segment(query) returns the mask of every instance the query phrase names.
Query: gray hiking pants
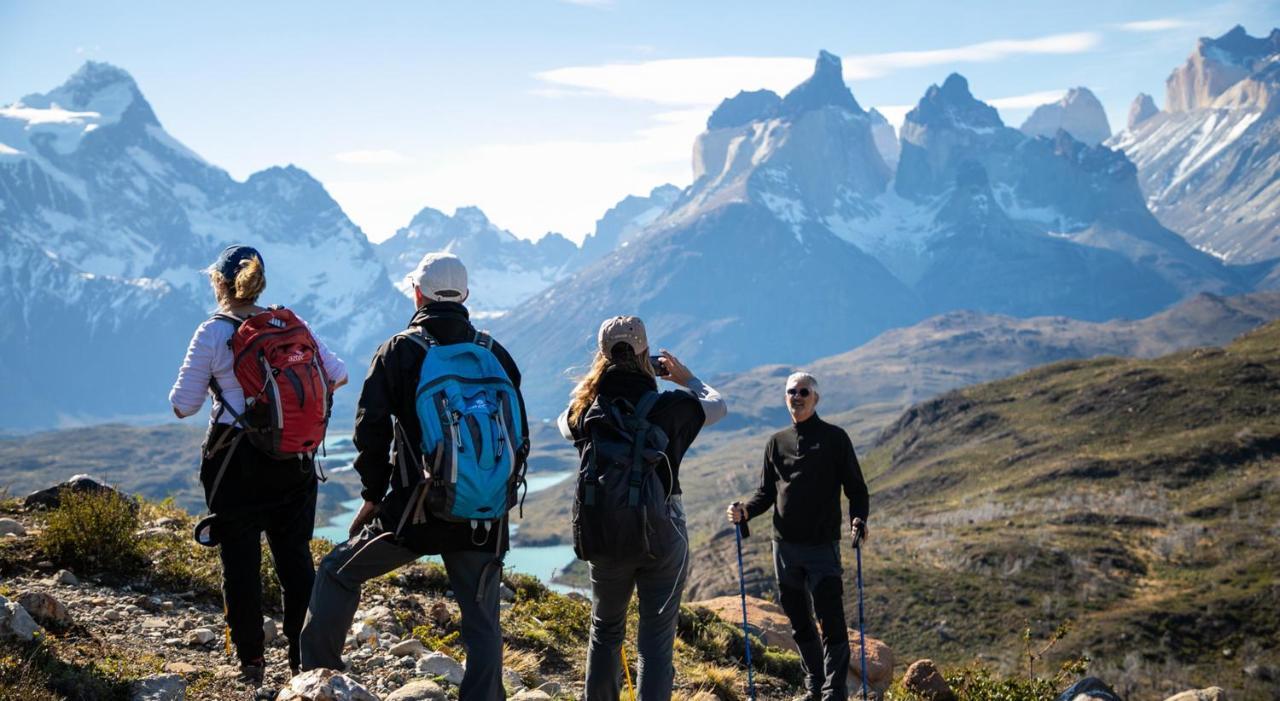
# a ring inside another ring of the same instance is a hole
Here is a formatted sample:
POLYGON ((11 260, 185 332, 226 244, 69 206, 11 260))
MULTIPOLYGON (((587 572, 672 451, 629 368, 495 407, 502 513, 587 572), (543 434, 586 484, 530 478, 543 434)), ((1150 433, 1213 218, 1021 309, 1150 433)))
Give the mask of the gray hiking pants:
POLYGON ((669 511, 680 537, 660 559, 652 560, 642 554, 629 558, 592 560, 589 564, 592 589, 592 621, 586 668, 585 701, 616 701, 620 698, 621 672, 620 649, 625 636, 626 614, 633 590, 639 594, 637 681, 638 697, 641 701, 670 701, 674 676, 673 649, 680 605, 688 567, 687 559, 688 549, 685 517, 680 497, 676 495, 669 500, 669 511))
MULTIPOLYGON (((323 559, 317 571, 309 608, 301 634, 301 669, 325 668, 343 670, 341 651, 358 606, 360 587, 363 582, 419 559, 422 555, 395 543, 391 534, 367 525, 356 537, 338 546, 323 559)), ((461 701, 492 701, 506 698, 501 674, 503 645, 499 621, 499 597, 501 562, 492 551, 456 551, 441 555, 461 613, 461 637, 467 652, 465 672, 460 691, 461 701)))
POLYGON ((774 560, 781 605, 790 622, 806 676, 807 698, 813 701, 845 701, 850 655, 850 646, 843 607, 842 568, 838 541, 820 544, 798 544, 775 540, 773 544, 774 560), (820 636, 814 617, 821 628, 820 636))

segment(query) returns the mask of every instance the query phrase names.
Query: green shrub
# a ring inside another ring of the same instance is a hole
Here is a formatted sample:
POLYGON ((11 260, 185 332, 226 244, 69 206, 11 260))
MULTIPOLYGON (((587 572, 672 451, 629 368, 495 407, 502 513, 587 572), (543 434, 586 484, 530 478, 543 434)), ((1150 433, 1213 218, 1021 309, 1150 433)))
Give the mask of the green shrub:
POLYGON ((142 571, 147 563, 141 541, 134 536, 139 526, 138 507, 136 503, 113 492, 91 493, 68 492, 62 495, 60 506, 49 514, 45 529, 39 538, 41 547, 53 561, 80 572, 96 571, 123 576, 131 576, 142 571))

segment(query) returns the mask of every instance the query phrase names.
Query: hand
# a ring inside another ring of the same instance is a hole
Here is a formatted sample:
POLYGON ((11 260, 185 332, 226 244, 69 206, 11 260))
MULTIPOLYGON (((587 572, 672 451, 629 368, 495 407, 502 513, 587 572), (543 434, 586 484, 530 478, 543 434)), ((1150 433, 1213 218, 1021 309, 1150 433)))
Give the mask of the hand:
POLYGON ((728 521, 732 523, 742 523, 748 521, 746 512, 742 505, 738 502, 734 502, 727 507, 726 514, 728 521))
POLYGON ((685 366, 673 355, 667 350, 664 349, 659 352, 664 366, 668 370, 668 374, 661 378, 682 386, 687 386, 693 375, 689 369, 685 366))
POLYGON ((178 419, 182 419, 186 418, 180 411, 176 406, 172 406, 173 413, 178 419))
POLYGON ((354 518, 349 528, 349 537, 354 537, 367 523, 371 522, 376 515, 378 510, 378 504, 370 501, 365 501, 354 518))
POLYGON ((865 541, 867 537, 868 531, 866 523, 860 518, 854 518, 851 522, 851 535, 854 547, 860 547, 865 541))

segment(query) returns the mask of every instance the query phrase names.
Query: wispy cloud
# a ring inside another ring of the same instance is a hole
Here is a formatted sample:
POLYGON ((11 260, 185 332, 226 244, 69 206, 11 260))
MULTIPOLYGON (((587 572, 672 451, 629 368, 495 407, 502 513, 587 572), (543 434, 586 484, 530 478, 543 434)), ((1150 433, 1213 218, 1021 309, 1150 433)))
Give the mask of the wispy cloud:
POLYGON ((333 159, 346 164, 367 165, 386 165, 404 163, 410 160, 406 155, 391 149, 378 149, 374 150, 359 150, 347 151, 334 154, 333 159))
POLYGON ((1178 18, 1158 18, 1154 19, 1129 22, 1116 25, 1119 30, 1130 32, 1139 32, 1143 33, 1167 31, 1190 26, 1193 24, 1186 20, 1178 18))
MULTIPOLYGON (((783 93, 806 78, 812 71, 813 59, 794 57, 751 57, 730 56, 660 60, 558 68, 536 73, 535 78, 560 88, 573 88, 604 96, 645 101, 666 105, 697 106, 715 105, 720 99, 742 90, 768 89, 783 93)), ((901 70, 941 65, 994 62, 1022 55, 1083 53, 1100 44, 1101 35, 1091 32, 1050 35, 1031 39, 1001 39, 951 48, 847 56, 843 59, 845 80, 861 80, 879 77, 901 70)))
POLYGON ((1067 93, 1066 89, 1027 93, 1021 95, 1009 96, 985 101, 998 109, 1005 110, 1029 109, 1060 100, 1067 93))

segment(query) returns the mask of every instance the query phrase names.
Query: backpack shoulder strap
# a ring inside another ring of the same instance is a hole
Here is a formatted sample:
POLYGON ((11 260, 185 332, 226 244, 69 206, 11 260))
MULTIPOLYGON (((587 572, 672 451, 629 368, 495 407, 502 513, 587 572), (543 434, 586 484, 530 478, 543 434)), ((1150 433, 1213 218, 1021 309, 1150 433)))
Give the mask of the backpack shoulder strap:
POLYGON ((211 320, 222 320, 231 323, 236 330, 243 324, 244 320, 231 314, 224 312, 217 312, 211 318, 211 320))
POLYGON ((477 330, 475 334, 473 342, 478 345, 488 350, 492 351, 493 343, 493 339, 487 331, 481 330, 477 330))
POLYGON ((401 337, 409 339, 427 351, 432 347, 439 345, 438 341, 422 327, 413 326, 396 334, 395 337, 401 337))
POLYGON ((635 416, 643 418, 647 418, 659 398, 659 394, 652 390, 645 393, 639 400, 635 406, 635 416))

